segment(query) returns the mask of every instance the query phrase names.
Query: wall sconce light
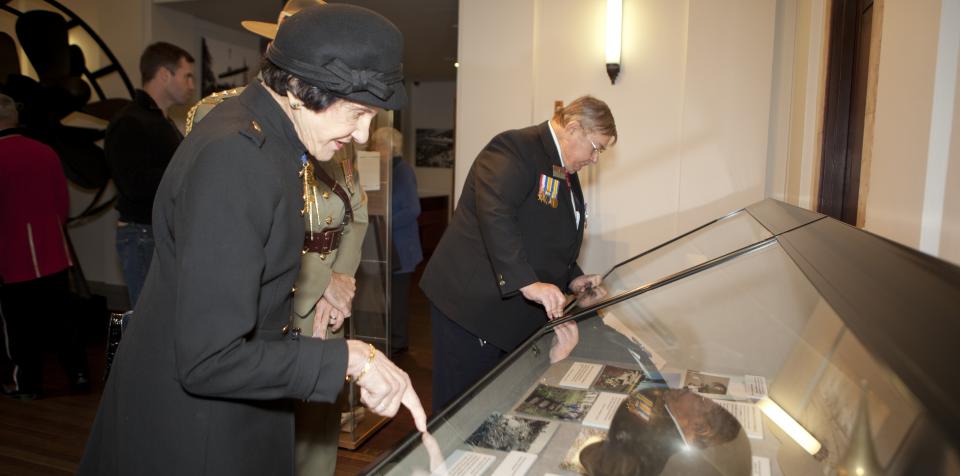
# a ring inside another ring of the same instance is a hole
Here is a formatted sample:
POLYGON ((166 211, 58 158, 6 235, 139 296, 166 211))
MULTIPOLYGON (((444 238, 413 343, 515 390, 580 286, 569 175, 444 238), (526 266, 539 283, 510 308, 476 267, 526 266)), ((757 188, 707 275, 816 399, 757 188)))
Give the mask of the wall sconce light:
POLYGON ((621 53, 622 25, 622 0, 607 0, 606 31, 605 51, 606 61, 606 71, 613 85, 620 71, 621 53))

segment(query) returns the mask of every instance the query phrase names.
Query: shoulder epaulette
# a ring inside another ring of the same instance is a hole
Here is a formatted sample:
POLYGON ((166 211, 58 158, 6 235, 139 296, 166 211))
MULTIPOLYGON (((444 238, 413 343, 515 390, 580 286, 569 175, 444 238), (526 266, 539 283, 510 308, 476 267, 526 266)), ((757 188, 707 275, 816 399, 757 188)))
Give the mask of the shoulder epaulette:
POLYGON ((226 99, 237 96, 244 90, 244 86, 228 90, 217 92, 205 97, 198 102, 188 111, 186 119, 186 134, 190 133, 194 125, 209 113, 214 107, 222 102, 226 99))

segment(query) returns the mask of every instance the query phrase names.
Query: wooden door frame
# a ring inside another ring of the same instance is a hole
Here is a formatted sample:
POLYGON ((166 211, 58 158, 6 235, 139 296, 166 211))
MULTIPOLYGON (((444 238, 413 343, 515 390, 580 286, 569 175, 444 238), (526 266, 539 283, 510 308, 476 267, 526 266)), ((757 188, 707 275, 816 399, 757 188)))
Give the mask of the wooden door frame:
POLYGON ((882 15, 882 0, 833 0, 830 5, 829 36, 825 90, 819 179, 817 185, 817 210, 853 225, 863 226, 865 198, 868 188, 868 175, 871 150, 876 84, 876 72, 882 15), (851 123, 851 107, 854 97, 853 87, 857 61, 864 61, 858 55, 858 50, 869 55, 863 74, 863 106, 862 117, 859 124, 851 123), (863 13, 871 9, 871 28, 869 34, 869 45, 859 49, 863 40, 860 26, 863 13), (858 128, 863 142, 855 145, 860 151, 859 162, 850 152, 852 126, 858 128))

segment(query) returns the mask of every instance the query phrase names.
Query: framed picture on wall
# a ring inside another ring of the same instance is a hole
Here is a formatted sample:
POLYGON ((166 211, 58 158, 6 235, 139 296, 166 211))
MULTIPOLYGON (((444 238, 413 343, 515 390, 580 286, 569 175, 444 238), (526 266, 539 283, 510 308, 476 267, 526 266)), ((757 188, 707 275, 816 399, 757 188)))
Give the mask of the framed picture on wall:
POLYGON ((416 131, 416 166, 421 167, 453 168, 454 162, 454 133, 453 129, 418 129, 416 131))
POLYGON ((246 48, 203 36, 201 42, 202 51, 201 66, 201 96, 206 97, 212 93, 247 85, 255 76, 259 68, 259 62, 260 54, 254 49, 246 48))

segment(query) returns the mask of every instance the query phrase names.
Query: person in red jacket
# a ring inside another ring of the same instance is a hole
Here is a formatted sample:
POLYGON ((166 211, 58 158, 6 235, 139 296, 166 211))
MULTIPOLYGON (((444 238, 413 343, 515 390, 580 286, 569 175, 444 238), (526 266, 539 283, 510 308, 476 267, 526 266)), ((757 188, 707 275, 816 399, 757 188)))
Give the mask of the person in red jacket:
MULTIPOLYGON (((3 388, 5 394, 21 399, 36 399, 41 389, 43 336, 51 336, 50 330, 64 331, 69 327, 58 324, 61 319, 68 318, 64 304, 68 295, 68 281, 67 270, 72 264, 68 250, 63 226, 68 216, 68 197, 67 184, 57 155, 49 146, 18 134, 18 114, 15 102, 8 96, 0 95, 0 316, 7 334, 6 351, 13 363, 13 385, 3 388)), ((83 360, 83 351, 74 332, 57 332, 57 345, 61 353, 61 360, 69 372, 72 385, 85 385, 87 381, 83 360)))

